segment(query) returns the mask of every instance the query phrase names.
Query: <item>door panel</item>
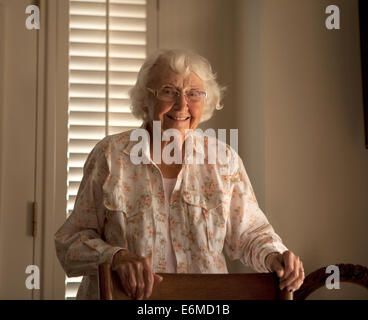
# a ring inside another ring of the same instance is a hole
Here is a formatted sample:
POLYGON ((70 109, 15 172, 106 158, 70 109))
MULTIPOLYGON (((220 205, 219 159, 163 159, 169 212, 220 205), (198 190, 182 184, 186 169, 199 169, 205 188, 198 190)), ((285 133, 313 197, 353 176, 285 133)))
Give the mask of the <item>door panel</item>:
POLYGON ((25 12, 27 6, 34 3, 29 0, 0 0, 0 9, 2 17, 2 33, 1 37, 2 49, 0 70, 2 79, 0 83, 2 96, 0 98, 0 128, 1 132, 0 153, 0 241, 0 299, 32 299, 32 290, 26 289, 25 282, 27 275, 25 271, 27 266, 33 264, 32 209, 32 204, 34 200, 35 180, 36 97, 37 71, 37 31, 25 29, 25 21, 28 16, 25 12))

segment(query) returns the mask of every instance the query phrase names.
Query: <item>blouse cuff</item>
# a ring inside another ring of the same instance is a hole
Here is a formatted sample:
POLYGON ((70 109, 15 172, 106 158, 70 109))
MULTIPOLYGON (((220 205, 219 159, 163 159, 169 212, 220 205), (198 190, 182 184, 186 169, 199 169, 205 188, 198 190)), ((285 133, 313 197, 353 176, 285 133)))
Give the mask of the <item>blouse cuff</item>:
POLYGON ((266 261, 267 256, 272 253, 278 253, 282 254, 284 252, 288 250, 288 248, 284 245, 282 243, 278 243, 278 244, 267 245, 262 251, 260 255, 260 260, 262 271, 260 272, 264 272, 268 273, 273 272, 267 268, 266 261))
POLYGON ((106 263, 110 264, 112 267, 113 258, 115 254, 116 253, 121 250, 125 249, 126 248, 115 246, 111 246, 111 247, 104 251, 100 257, 100 259, 99 264, 106 263))

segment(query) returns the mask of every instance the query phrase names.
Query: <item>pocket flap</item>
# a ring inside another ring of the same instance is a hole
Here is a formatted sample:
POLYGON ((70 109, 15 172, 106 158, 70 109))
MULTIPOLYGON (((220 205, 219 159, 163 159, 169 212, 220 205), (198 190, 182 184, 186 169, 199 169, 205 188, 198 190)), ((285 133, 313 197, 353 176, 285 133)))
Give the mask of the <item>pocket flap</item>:
MULTIPOLYGON (((104 195, 103 200, 104 205, 108 210, 113 211, 123 211, 126 216, 130 217, 146 212, 149 207, 151 207, 152 197, 149 193, 145 192, 146 193, 137 192, 137 185, 132 186, 124 184, 121 179, 112 179, 110 176, 106 181, 103 187, 103 191, 104 195)), ((141 190, 145 190, 145 189, 141 187, 141 190)))
POLYGON ((201 207, 207 210, 207 211, 218 207, 219 206, 225 201, 226 197, 223 193, 219 192, 214 192, 210 194, 205 195, 198 192, 185 190, 183 193, 183 200, 188 204, 201 207))

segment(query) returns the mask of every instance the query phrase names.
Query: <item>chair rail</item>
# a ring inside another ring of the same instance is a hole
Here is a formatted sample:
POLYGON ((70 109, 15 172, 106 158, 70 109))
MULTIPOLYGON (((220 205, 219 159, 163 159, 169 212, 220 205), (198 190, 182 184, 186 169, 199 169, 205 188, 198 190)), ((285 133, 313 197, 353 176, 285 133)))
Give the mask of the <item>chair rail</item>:
MULTIPOLYGON (((293 293, 288 292, 285 288, 282 292, 279 288, 279 280, 276 273, 227 274, 178 274, 158 273, 165 279, 155 286, 152 295, 148 300, 293 300, 293 293)), ((117 274, 111 270, 110 264, 103 264, 99 266, 100 292, 100 298, 103 300, 132 300, 124 292, 117 274)))

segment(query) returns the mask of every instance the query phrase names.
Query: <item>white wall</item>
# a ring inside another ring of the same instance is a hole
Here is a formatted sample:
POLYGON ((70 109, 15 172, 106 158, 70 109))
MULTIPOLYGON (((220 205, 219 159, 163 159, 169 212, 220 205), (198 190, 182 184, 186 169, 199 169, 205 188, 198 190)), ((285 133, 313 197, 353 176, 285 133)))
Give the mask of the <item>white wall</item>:
MULTIPOLYGON (((246 130, 245 139, 239 138, 252 165, 258 162, 257 156, 263 156, 255 167, 250 167, 257 179, 264 179, 264 194, 262 194, 262 184, 256 187, 256 194, 264 196, 264 209, 273 225, 290 249, 302 257, 307 273, 326 265, 339 263, 368 264, 366 229, 368 222, 368 151, 364 147, 364 131, 360 66, 360 57, 357 1, 334 1, 341 11, 341 30, 328 31, 323 24, 327 16, 324 12, 330 2, 318 0, 293 1, 289 0, 240 1, 236 3, 240 28, 238 34, 249 34, 249 28, 245 21, 259 17, 258 23, 251 26, 257 30, 248 38, 237 42, 238 48, 236 62, 241 65, 235 82, 244 84, 243 91, 237 90, 237 108, 244 111, 240 103, 245 100, 247 115, 255 120, 246 130), (254 137, 257 133, 259 120, 263 126, 263 151, 258 151, 254 137), (247 81, 249 71, 256 82, 247 81), (247 52, 247 48, 251 50, 243 61, 243 52, 247 52)), ((331 292, 321 291, 313 297, 331 297, 331 292)), ((340 291, 340 297, 351 298, 354 294, 347 289, 345 297, 340 291)), ((354 297, 368 298, 367 294, 359 292, 354 297)))
MULTIPOLYGON (((332 4, 339 5, 341 14, 341 30, 328 31, 325 27, 325 8, 332 3, 324 0, 239 0, 225 1, 199 0, 193 1, 161 0, 159 35, 159 47, 182 47, 194 50, 208 58, 218 73, 221 83, 229 87, 224 108, 204 127, 239 128, 239 153, 244 162, 261 207, 276 230, 289 248, 302 258, 307 274, 319 268, 330 264, 345 263, 368 265, 367 239, 364 232, 368 223, 368 153, 364 146, 362 94, 361 87, 358 15, 357 1, 347 0, 335 0, 332 4), (191 11, 195 3, 196 11, 191 11)), ((335 292, 321 290, 312 297, 367 298, 364 292, 347 285, 341 285, 345 289, 335 292)), ((235 272, 251 271, 237 263, 231 263, 229 270, 235 272)))
POLYGON ((227 108, 217 112, 212 119, 203 125, 203 128, 208 127, 215 127, 221 122, 220 128, 234 128, 233 123, 232 104, 233 106, 233 41, 233 9, 232 1, 216 0, 160 0, 160 7, 158 17, 158 48, 163 49, 174 48, 192 50, 202 55, 207 58, 217 73, 219 82, 223 85, 228 87, 225 96, 225 104, 227 108))

